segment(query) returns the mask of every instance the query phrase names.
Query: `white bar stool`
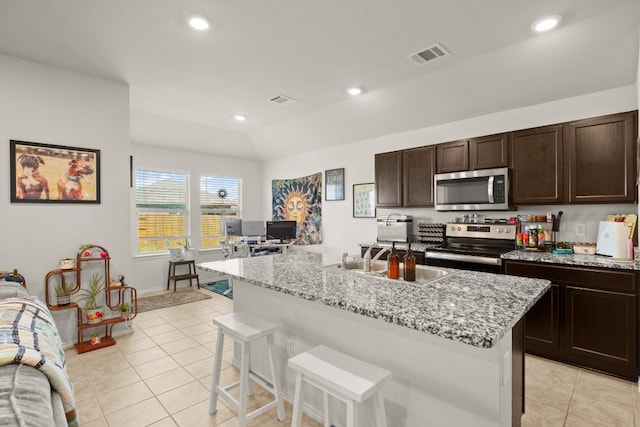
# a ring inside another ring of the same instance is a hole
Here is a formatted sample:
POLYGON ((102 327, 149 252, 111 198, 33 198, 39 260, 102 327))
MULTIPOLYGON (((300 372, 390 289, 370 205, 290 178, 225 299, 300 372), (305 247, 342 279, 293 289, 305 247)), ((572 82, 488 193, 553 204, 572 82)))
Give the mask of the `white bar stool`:
POLYGON ((217 410, 217 402, 218 396, 225 399, 239 415, 238 427, 245 427, 247 421, 267 411, 275 406, 277 410, 278 421, 284 421, 286 417, 282 398, 274 363, 273 354, 274 333, 278 329, 277 325, 271 323, 245 312, 239 312, 214 318, 213 322, 218 328, 216 351, 210 401, 210 414, 214 414, 217 410), (219 386, 224 338, 225 334, 231 337, 237 342, 241 344, 241 358, 240 381, 223 387, 219 386), (268 345, 268 354, 272 380, 273 385, 268 384, 266 380, 260 377, 250 370, 250 343, 266 337, 268 345), (263 406, 247 414, 247 396, 253 394, 252 385, 250 379, 256 382, 273 394, 275 399, 263 406), (232 389, 239 386, 239 400, 235 399, 228 391, 232 389))
POLYGON ((391 372, 344 354, 325 346, 320 345, 289 359, 288 366, 297 372, 292 421, 292 427, 301 427, 303 401, 302 396, 303 381, 323 390, 324 416, 324 427, 330 427, 328 394, 347 403, 347 427, 358 427, 358 405, 373 396, 376 424, 380 427, 386 427, 386 418, 383 398, 380 388, 391 380, 391 372))

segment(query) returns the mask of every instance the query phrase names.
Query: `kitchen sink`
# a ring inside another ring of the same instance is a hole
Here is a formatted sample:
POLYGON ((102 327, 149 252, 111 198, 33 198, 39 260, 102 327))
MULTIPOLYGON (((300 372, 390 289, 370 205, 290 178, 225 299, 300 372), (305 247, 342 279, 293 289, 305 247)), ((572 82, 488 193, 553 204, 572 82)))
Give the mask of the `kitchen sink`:
MULTIPOLYGON (((440 268, 427 266, 417 265, 416 268, 416 282, 429 282, 446 277, 455 273, 451 270, 440 268)), ((401 265, 400 273, 402 278, 403 271, 401 265)))
MULTIPOLYGON (((346 270, 358 271, 364 273, 364 261, 361 257, 360 259, 350 260, 346 261, 345 266, 346 270)), ((387 269, 387 261, 376 261, 371 262, 370 273, 386 273, 387 269)), ((340 267, 340 265, 337 266, 340 267)))
MULTIPOLYGON (((415 283, 428 283, 456 274, 456 271, 450 269, 421 265, 416 265, 416 279, 415 283)), ((375 261, 371 263, 371 267, 369 272, 364 272, 364 263, 363 259, 348 260, 345 265, 346 270, 363 274, 368 274, 380 277, 387 277, 387 261, 375 261)), ((400 277, 403 277, 403 264, 400 265, 400 277)), ((341 268, 340 263, 336 267, 341 268)))

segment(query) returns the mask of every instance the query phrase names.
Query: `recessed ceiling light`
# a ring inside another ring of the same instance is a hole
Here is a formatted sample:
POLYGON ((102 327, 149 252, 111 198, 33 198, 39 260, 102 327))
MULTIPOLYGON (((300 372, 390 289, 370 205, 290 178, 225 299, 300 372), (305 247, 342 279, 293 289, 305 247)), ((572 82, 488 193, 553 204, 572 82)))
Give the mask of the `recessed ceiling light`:
POLYGON ((358 87, 352 87, 347 89, 347 93, 350 95, 355 96, 359 95, 362 93, 362 89, 358 87))
POLYGON ((235 115, 233 116, 236 121, 245 121, 247 117, 244 115, 235 115))
POLYGON ((540 33, 552 30, 558 25, 561 20, 561 17, 557 15, 551 16, 542 18, 535 21, 531 26, 533 30, 540 33))
POLYGON ((194 29, 200 31, 205 31, 209 29, 210 27, 210 22, 206 17, 199 15, 193 15, 188 18, 188 24, 194 29))

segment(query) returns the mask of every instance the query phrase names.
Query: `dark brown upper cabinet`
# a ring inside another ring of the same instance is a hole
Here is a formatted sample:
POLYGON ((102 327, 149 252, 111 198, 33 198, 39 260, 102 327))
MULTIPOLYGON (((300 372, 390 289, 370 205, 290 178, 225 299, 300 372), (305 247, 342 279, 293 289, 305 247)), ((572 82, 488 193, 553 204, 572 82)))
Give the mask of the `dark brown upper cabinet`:
POLYGON ((563 146, 563 125, 553 125, 524 130, 511 133, 512 171, 511 182, 512 196, 511 201, 515 204, 530 205, 547 204, 559 204, 564 202, 563 146))
POLYGON ((435 147, 429 146, 406 150, 375 154, 376 207, 418 207, 433 206, 434 202, 433 191, 433 177, 436 165, 435 163, 436 153, 435 147))
POLYGON ((434 206, 434 188, 433 181, 436 165, 436 149, 432 146, 406 150, 402 151, 403 161, 403 206, 412 207, 434 206))
POLYGON ((467 140, 460 140, 436 145, 437 149, 437 173, 443 173, 463 171, 469 170, 469 145, 467 140))
POLYGON ((485 169, 503 167, 509 166, 509 133, 502 133, 502 134, 473 138, 469 140, 469 164, 470 170, 485 169))
POLYGON ((622 113, 500 134, 468 139, 412 149, 376 154, 375 159, 376 203, 377 207, 429 207, 434 205, 433 174, 503 167, 510 167, 510 202, 514 205, 534 205, 580 203, 628 203, 636 201, 636 178, 637 170, 636 147, 638 111, 622 113))
POLYGON ((402 176, 403 171, 402 166, 402 151, 396 151, 392 152, 375 154, 375 172, 376 204, 377 207, 397 207, 402 206, 402 185, 403 181, 402 176))
POLYGON ((565 124, 564 132, 566 157, 568 163, 567 174, 570 203, 621 203, 634 202, 636 198, 635 184, 636 164, 635 142, 637 135, 637 111, 634 111, 572 122, 565 124))

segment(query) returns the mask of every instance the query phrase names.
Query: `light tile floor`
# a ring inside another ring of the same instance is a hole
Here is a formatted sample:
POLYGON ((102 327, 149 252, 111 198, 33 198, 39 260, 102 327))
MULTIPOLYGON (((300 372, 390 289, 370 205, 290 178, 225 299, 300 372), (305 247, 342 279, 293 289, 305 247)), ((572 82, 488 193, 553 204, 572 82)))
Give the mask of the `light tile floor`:
MULTIPOLYGON (((133 322, 135 332, 117 337, 117 345, 79 355, 72 348, 66 351, 68 371, 75 388, 78 412, 83 427, 172 426, 197 427, 204 426, 237 427, 237 415, 220 400, 216 415, 209 415, 208 409, 217 331, 210 320, 214 317, 232 312, 233 305, 231 300, 205 290, 200 290, 214 298, 139 314, 133 322)), ((539 427, 640 426, 640 396, 634 383, 528 355, 526 361, 526 413, 522 420, 525 427, 539 427)), ((225 339, 221 383, 227 384, 238 378, 238 372, 231 364, 233 341, 225 339)), ((283 424, 277 421, 274 409, 251 421, 250 426, 272 427, 290 426, 292 405, 285 403, 287 419, 283 424)), ((250 401, 250 409, 262 405, 272 397, 257 385, 250 401)), ((305 416, 303 426, 320 427, 319 423, 305 416)))

